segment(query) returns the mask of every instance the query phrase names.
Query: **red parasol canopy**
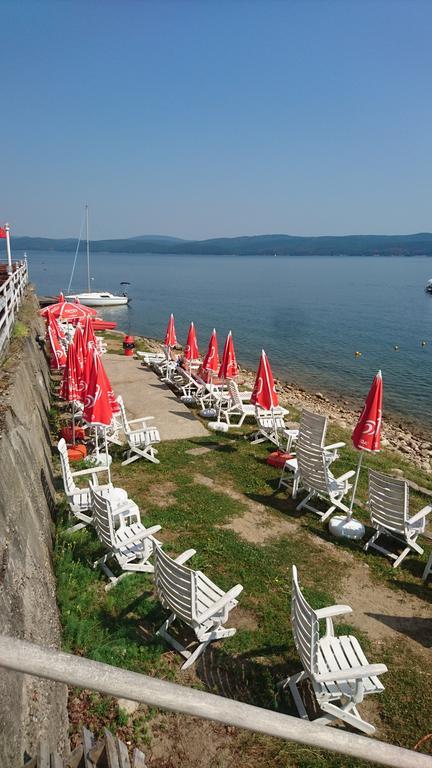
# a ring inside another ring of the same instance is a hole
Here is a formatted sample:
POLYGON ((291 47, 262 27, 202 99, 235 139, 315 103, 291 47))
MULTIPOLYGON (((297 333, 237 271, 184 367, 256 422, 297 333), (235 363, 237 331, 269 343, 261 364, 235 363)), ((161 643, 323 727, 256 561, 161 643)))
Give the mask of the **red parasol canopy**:
POLYGON ((52 317, 70 321, 85 318, 87 315, 96 316, 97 313, 95 309, 78 304, 67 302, 63 300, 59 303, 50 305, 40 310, 40 315, 46 318, 52 316, 52 317))
POLYGON ((214 328, 209 342, 208 349, 203 361, 202 366, 202 370, 217 373, 219 369, 220 365, 219 355, 216 331, 214 328))
POLYGON ((77 369, 78 375, 82 374, 87 353, 86 347, 84 345, 84 341, 82 328, 80 324, 78 323, 75 331, 73 341, 70 346, 74 346, 76 355, 77 369))
POLYGON ((238 373, 238 368, 236 360, 231 330, 229 332, 225 342, 221 366, 219 369, 219 378, 230 379, 237 377, 238 373))
POLYGON ((261 356, 258 368, 254 387, 251 398, 251 403, 256 405, 268 411, 273 407, 277 407, 279 404, 278 396, 276 392, 272 371, 266 353, 262 350, 261 356))
POLYGON ((95 349, 97 345, 96 344, 96 340, 92 322, 89 316, 85 320, 83 334, 83 338, 84 358, 86 358, 89 349, 95 349))
POLYGON ((363 409, 361 413, 357 424, 352 434, 352 441, 356 449, 375 452, 380 450, 382 412, 383 392, 383 384, 381 371, 378 372, 374 379, 369 392, 363 409))
POLYGON ((54 318, 50 318, 48 325, 48 333, 51 349, 51 356, 50 365, 52 369, 58 369, 64 367, 66 363, 66 353, 63 346, 60 341, 59 336, 58 323, 54 318))
POLYGON ((177 345, 176 330, 175 332, 174 317, 172 313, 171 313, 168 324, 164 341, 164 345, 168 347, 173 347, 177 345))
POLYGON ((190 324, 187 340, 184 349, 184 358, 189 361, 196 360, 199 358, 199 352, 196 335, 194 324, 192 321, 190 324))
POLYGON ((66 363, 60 388, 59 395, 62 399, 71 402, 80 400, 80 394, 78 388, 78 375, 77 366, 78 364, 76 350, 74 344, 69 344, 66 363))
POLYGON ((94 349, 88 357, 92 360, 87 384, 83 414, 83 418, 88 424, 102 426, 109 426, 113 418, 113 414, 119 410, 119 406, 106 373, 103 365, 96 351, 94 349))

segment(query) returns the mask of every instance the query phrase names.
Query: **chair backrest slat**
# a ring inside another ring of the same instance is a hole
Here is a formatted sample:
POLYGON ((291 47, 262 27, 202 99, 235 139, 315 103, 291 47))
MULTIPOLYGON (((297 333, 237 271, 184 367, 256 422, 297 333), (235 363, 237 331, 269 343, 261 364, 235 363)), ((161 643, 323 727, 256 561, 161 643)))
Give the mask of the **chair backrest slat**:
POLYGON ((120 407, 120 411, 121 419, 124 431, 127 433, 131 430, 130 429, 127 417, 124 403, 123 399, 121 395, 116 396, 120 407))
POLYGON ((318 673, 319 622, 315 613, 304 597, 299 588, 296 565, 292 566, 292 592, 291 615, 292 625, 295 644, 305 670, 313 674, 318 673))
POLYGON ((399 478, 394 478, 370 469, 369 472, 369 509, 372 523, 386 527, 396 532, 399 532, 405 535, 409 511, 409 487, 407 481, 399 478))
POLYGON ((234 380, 230 379, 228 381, 228 390, 231 398, 234 404, 242 410, 243 410, 243 402, 240 395, 237 383, 234 380))
POLYGON ((307 410, 303 410, 301 414, 299 430, 298 443, 300 445, 310 445, 318 447, 324 447, 325 438, 328 424, 328 418, 320 414, 316 414, 307 410))
POLYGON ((112 549, 116 543, 115 531, 113 522, 112 505, 110 500, 107 494, 102 495, 92 483, 90 483, 90 490, 92 503, 93 521, 94 526, 99 539, 108 549, 112 549))
POLYGON ((57 447, 60 455, 60 459, 63 479, 64 487, 66 495, 72 495, 77 489, 76 485, 73 480, 72 473, 70 467, 69 459, 67 451, 67 446, 64 438, 61 438, 59 442, 57 447))
POLYGON ((191 624, 195 619, 195 575, 193 571, 185 566, 177 563, 165 553, 159 545, 155 542, 154 546, 155 554, 155 568, 154 575, 155 587, 162 605, 168 608, 185 621, 186 623, 191 624))
POLYGON ((329 472, 326 463, 323 449, 309 445, 307 446, 298 444, 296 452, 298 463, 298 467, 302 483, 305 487, 318 493, 329 495, 329 472))

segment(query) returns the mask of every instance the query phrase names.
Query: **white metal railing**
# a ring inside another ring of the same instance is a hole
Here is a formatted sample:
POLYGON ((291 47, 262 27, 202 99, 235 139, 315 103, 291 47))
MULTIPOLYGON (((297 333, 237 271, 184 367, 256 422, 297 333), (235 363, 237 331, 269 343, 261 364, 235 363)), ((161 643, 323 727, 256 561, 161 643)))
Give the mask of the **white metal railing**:
POLYGON ((4 276, 8 275, 6 280, 0 286, 0 357, 9 342, 13 328, 16 314, 21 303, 25 288, 28 282, 28 270, 27 259, 25 258, 21 261, 14 262, 12 266, 13 271, 9 272, 7 262, 1 263, 0 280, 4 276))
POLYGON ((190 688, 55 650, 0 634, 0 667, 48 679, 165 709, 214 721, 318 748, 340 753, 375 763, 396 768, 432 768, 432 757, 339 729, 315 725, 307 721, 190 688))

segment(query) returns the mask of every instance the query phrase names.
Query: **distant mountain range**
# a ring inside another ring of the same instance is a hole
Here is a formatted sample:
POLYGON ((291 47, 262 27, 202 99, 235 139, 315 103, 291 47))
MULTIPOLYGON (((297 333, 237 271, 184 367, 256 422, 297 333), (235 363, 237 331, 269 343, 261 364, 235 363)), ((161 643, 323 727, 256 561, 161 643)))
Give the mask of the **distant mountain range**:
MULTIPOLYGON (((350 256, 367 255, 401 255, 406 256, 423 255, 432 256, 432 233, 419 233, 408 235, 363 235, 303 237, 280 234, 219 238, 203 240, 184 240, 179 238, 156 235, 145 235, 124 239, 97 240, 90 243, 91 253, 104 252, 114 252, 167 254, 218 255, 254 255, 271 256, 275 254, 288 256, 315 255, 346 255, 350 256)), ((12 243, 15 250, 75 251, 78 240, 72 238, 60 239, 37 237, 12 237, 12 243)), ((81 247, 85 248, 85 243, 81 243, 81 247)))

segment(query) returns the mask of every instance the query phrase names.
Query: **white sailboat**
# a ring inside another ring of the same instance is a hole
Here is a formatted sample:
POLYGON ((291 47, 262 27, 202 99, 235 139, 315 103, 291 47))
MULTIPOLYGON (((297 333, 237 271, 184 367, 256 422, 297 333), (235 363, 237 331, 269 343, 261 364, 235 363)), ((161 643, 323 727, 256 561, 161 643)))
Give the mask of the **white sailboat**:
MULTIPOLYGON (((106 291, 91 291, 90 263, 89 242, 88 209, 88 204, 85 207, 86 232, 87 254, 87 284, 88 288, 87 292, 77 293, 71 294, 69 293, 73 277, 76 260, 76 255, 66 297, 69 302, 77 299, 84 305, 93 307, 126 305, 130 299, 126 294, 120 295, 116 295, 106 291)), ((76 254, 77 256, 79 245, 79 241, 76 254)))

